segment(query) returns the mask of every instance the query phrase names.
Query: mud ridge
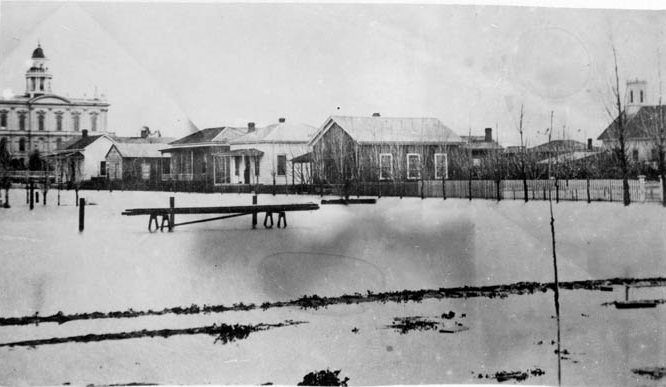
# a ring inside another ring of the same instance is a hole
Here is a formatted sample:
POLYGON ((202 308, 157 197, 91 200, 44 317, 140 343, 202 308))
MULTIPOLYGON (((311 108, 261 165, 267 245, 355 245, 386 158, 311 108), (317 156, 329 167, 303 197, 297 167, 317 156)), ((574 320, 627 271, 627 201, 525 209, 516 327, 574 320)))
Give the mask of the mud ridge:
MULTIPOLYGON (((338 304, 356 304, 372 302, 384 303, 389 302, 420 302, 426 299, 461 298, 473 298, 477 297, 496 298, 505 298, 511 295, 523 295, 554 290, 554 283, 524 282, 518 282, 513 284, 480 286, 470 286, 434 289, 408 290, 375 293, 369 290, 366 294, 356 293, 333 297, 321 297, 317 295, 306 296, 296 299, 287 301, 265 302, 260 305, 252 304, 237 303, 230 306, 220 305, 197 305, 172 307, 159 310, 144 310, 136 311, 131 308, 125 311, 95 312, 72 314, 65 314, 61 311, 55 314, 47 316, 41 316, 37 314, 30 316, 0 318, 0 326, 21 325, 27 325, 43 323, 54 323, 63 324, 69 321, 114 318, 134 318, 146 316, 157 316, 169 314, 181 314, 185 315, 194 314, 220 313, 232 311, 247 311, 259 309, 263 310, 286 307, 299 307, 303 309, 316 309, 338 304)), ((666 286, 666 277, 642 278, 615 278, 599 280, 588 280, 564 282, 559 283, 559 288, 565 290, 613 291, 612 286, 637 285, 666 286)))
POLYGON ((46 339, 41 339, 21 341, 5 343, 0 343, 0 347, 34 347, 44 345, 48 345, 70 343, 83 343, 142 338, 151 337, 161 337, 166 338, 178 335, 195 335, 204 334, 216 337, 214 343, 220 342, 224 344, 247 338, 251 333, 281 327, 304 324, 304 321, 296 321, 288 320, 282 323, 272 324, 243 325, 237 324, 231 325, 223 324, 199 327, 179 329, 170 329, 131 331, 126 332, 99 334, 92 334, 64 337, 57 337, 46 339))

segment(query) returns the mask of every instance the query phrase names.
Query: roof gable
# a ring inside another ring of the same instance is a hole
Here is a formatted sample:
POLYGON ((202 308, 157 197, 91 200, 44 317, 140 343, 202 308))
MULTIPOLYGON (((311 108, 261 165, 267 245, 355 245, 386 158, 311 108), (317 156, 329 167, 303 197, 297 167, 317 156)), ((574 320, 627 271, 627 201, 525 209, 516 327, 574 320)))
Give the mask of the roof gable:
MULTIPOLYGON (((666 123, 666 105, 657 105, 655 106, 643 106, 635 113, 631 115, 627 114, 625 125, 626 125, 624 136, 626 139, 651 137, 659 127, 660 119, 660 115, 666 123)), ((619 137, 618 130, 618 117, 616 117, 599 136, 597 140, 613 140, 619 137)))
POLYGON ((65 148, 65 149, 69 150, 78 149, 83 149, 99 139, 100 138, 105 137, 109 138, 105 135, 90 135, 86 136, 83 136, 65 148))

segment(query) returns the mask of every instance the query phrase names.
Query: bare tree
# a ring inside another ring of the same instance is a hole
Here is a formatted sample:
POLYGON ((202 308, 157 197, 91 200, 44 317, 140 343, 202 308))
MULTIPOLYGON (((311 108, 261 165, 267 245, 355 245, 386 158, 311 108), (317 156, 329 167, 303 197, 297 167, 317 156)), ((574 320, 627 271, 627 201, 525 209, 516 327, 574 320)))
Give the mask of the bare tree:
POLYGON ((616 117, 611 127, 614 130, 609 134, 617 138, 617 144, 616 148, 620 162, 622 178, 623 202, 626 207, 630 204, 630 194, 628 180, 628 166, 626 154, 626 137, 627 117, 622 100, 622 96, 620 90, 619 72, 618 68, 616 47, 612 45, 613 58, 614 62, 614 84, 611 88, 613 95, 615 112, 611 108, 606 108, 608 114, 612 117, 616 117))
POLYGON ((528 191, 526 169, 526 148, 524 143, 523 132, 524 104, 521 104, 520 116, 518 129, 520 134, 521 158, 520 162, 522 178, 523 182, 524 200, 526 202, 528 202, 528 191))

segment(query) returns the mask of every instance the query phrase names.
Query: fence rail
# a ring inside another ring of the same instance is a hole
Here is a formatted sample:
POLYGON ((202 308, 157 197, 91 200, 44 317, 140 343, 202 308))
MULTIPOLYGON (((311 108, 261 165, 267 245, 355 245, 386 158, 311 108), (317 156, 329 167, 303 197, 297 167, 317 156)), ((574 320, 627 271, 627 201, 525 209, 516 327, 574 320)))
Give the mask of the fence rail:
MULTIPOLYGON (((525 188, 522 180, 445 180, 426 180, 414 182, 367 182, 353 183, 346 186, 340 185, 330 185, 323 187, 313 186, 310 192, 336 195, 363 196, 388 196, 425 197, 505 200, 525 200, 525 188)), ((547 200, 551 198, 557 201, 598 201, 623 202, 622 180, 617 179, 563 180, 527 180, 527 200, 547 200)), ((632 202, 662 202, 661 182, 647 182, 643 180, 634 179, 629 181, 630 198, 632 202)))

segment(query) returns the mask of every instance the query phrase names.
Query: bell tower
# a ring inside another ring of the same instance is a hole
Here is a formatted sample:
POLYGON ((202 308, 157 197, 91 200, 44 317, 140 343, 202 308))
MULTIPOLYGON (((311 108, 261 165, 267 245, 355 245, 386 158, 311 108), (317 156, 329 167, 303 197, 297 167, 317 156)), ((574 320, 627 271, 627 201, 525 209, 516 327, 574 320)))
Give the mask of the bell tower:
POLYGON ((627 81, 627 92, 625 104, 626 108, 626 114, 632 115, 636 113, 643 106, 647 106, 647 92, 646 94, 647 83, 646 81, 635 79, 637 80, 627 81))
POLYGON ((32 65, 26 73, 26 95, 31 98, 37 96, 51 93, 51 83, 52 75, 50 74, 46 65, 48 60, 44 54, 44 53, 39 42, 37 48, 33 51, 31 61, 32 59, 32 65))

